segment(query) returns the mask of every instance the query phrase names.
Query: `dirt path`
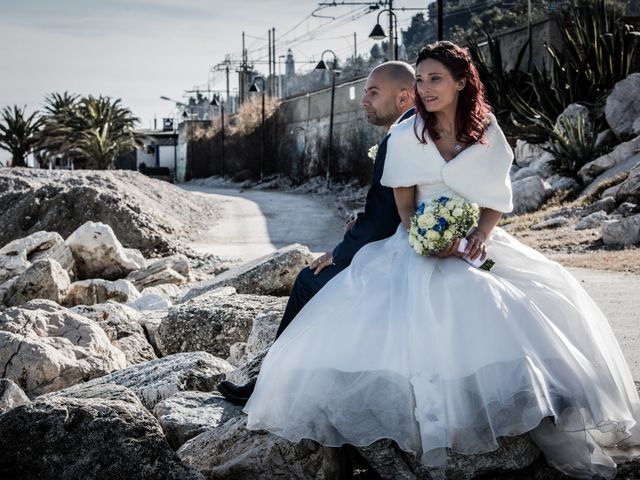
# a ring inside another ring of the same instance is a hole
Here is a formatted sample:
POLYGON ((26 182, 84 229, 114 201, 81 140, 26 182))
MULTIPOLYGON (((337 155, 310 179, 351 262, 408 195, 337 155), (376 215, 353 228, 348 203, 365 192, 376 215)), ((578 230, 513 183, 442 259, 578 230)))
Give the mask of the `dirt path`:
MULTIPOLYGON (((235 189, 214 189, 196 186, 182 186, 187 190, 212 197, 221 204, 221 219, 199 240, 190 245, 195 249, 229 258, 237 258, 244 262, 261 256, 292 243, 300 243, 308 246, 312 252, 321 253, 334 247, 342 236, 343 224, 321 200, 310 195, 265 191, 242 191, 235 189)), ((640 275, 579 268, 570 268, 608 318, 630 366, 635 379, 640 381, 640 296, 634 292, 640 292, 640 275)))

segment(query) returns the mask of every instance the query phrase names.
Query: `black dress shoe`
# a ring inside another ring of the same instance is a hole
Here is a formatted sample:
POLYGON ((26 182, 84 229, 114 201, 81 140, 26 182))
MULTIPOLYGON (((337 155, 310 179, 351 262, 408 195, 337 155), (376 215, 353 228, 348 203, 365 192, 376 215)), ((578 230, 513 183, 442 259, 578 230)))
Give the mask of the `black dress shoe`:
POLYGON ((256 384, 256 379, 253 379, 244 385, 237 385, 229 381, 224 381, 219 384, 217 388, 220 393, 228 400, 235 405, 244 406, 253 392, 256 384))

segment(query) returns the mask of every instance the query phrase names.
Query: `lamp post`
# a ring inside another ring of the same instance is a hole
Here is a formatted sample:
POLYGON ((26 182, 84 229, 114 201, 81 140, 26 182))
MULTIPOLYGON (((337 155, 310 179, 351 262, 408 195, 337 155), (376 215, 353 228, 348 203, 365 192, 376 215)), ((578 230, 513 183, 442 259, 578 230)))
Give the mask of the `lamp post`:
POLYGON ((224 173, 225 147, 225 134, 224 111, 224 101, 222 100, 219 101, 217 96, 214 96, 210 104, 213 106, 219 106, 221 114, 221 145, 222 143, 221 152, 221 166, 220 173, 223 177, 224 173))
POLYGON ((339 72, 336 68, 336 54, 331 50, 326 50, 322 53, 320 61, 315 68, 315 70, 329 70, 323 58, 326 53, 331 53, 333 56, 333 67, 330 71, 332 76, 331 94, 330 115, 329 138, 329 151, 327 159, 326 172, 326 182, 328 187, 330 184, 330 178, 331 164, 333 153, 333 132, 334 114, 335 92, 335 84, 336 76, 339 72))
POLYGON ((260 76, 255 76, 252 84, 248 92, 257 92, 261 91, 262 94, 261 124, 261 139, 260 162, 260 180, 262 181, 264 177, 264 160, 265 138, 264 119, 265 121, 265 81, 264 77, 260 76), (262 89, 260 90, 256 84, 256 80, 260 80, 262 85, 262 89))
POLYGON ((393 10, 389 9, 382 9, 378 14, 375 27, 374 27, 369 36, 369 38, 376 40, 382 40, 387 37, 386 33, 380 24, 380 15, 385 12, 388 12, 390 16, 393 20, 393 22, 390 21, 390 26, 394 25, 393 31, 390 31, 390 47, 392 47, 392 51, 389 52, 393 55, 393 60, 398 60, 398 42, 397 31, 398 33, 397 17, 393 10))

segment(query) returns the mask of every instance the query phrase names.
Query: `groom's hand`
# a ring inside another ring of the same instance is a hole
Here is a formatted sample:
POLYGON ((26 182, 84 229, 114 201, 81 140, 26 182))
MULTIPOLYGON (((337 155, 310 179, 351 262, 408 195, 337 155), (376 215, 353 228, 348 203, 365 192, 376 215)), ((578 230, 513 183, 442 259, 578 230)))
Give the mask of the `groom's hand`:
POLYGON ((322 270, 326 267, 332 264, 333 262, 332 252, 326 252, 325 254, 313 261, 309 267, 310 269, 314 270, 314 275, 316 275, 322 270))

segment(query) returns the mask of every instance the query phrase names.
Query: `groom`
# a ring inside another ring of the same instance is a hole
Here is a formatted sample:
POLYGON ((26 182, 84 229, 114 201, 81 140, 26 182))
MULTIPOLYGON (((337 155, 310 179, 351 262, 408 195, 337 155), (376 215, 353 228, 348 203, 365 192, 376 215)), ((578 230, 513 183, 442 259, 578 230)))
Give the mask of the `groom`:
MULTIPOLYGON (((348 223, 342 241, 330 252, 325 253, 298 274, 276 336, 277 339, 305 304, 332 278, 349 265, 354 255, 365 244, 386 238, 394 234, 400 222, 392 189, 381 185, 380 181, 383 172, 388 134, 379 145, 374 165, 372 182, 367 195, 364 213, 359 213, 356 219, 348 223)), ((413 115, 415 74, 413 68, 405 62, 394 61, 384 63, 373 69, 366 81, 362 103, 369 124, 384 127, 387 132, 392 125, 413 115)), ((236 385, 228 381, 221 382, 218 386, 219 392, 232 403, 239 405, 245 405, 254 390, 255 378, 245 385, 236 385)))

